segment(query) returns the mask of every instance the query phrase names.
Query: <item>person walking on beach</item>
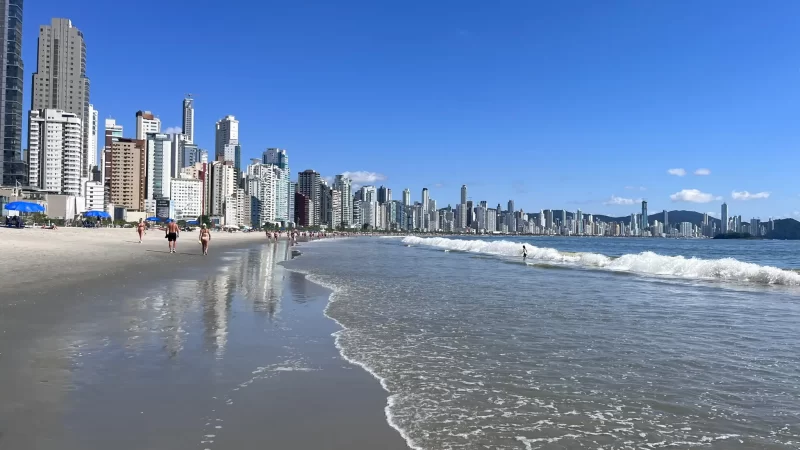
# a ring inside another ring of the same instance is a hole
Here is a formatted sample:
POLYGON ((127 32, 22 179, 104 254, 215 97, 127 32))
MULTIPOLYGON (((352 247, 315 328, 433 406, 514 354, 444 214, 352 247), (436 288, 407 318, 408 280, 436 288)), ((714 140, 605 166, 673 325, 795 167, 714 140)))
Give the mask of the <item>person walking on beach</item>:
POLYGON ((168 241, 170 253, 176 253, 176 242, 179 235, 180 230, 176 222, 172 220, 170 220, 167 225, 166 230, 166 237, 168 241))
POLYGON ((144 219, 140 219, 137 226, 137 232, 139 236, 139 241, 140 245, 142 243, 142 239, 145 232, 145 226, 146 226, 143 220, 144 219))
POLYGON ((206 225, 207 224, 203 224, 200 232, 199 239, 202 246, 203 255, 208 255, 208 248, 211 238, 211 234, 206 225))

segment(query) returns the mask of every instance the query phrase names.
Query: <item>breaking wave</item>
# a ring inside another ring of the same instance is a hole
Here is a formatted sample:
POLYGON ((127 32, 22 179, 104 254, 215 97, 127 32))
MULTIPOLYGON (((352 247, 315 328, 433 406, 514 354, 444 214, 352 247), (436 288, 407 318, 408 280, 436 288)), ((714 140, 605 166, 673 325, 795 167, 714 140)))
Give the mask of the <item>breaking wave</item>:
MULTIPOLYGON (((731 258, 714 259, 688 258, 681 256, 667 256, 649 252, 612 257, 597 253, 563 252, 553 248, 542 248, 526 244, 529 265, 544 262, 613 271, 627 272, 645 275, 667 276, 690 279, 706 279, 763 284, 769 285, 800 286, 800 273, 773 267, 744 262, 731 258)), ((441 238, 423 238, 409 235, 401 241, 407 245, 419 245, 450 250, 510 257, 520 257, 523 243, 507 241, 468 240, 441 238)))

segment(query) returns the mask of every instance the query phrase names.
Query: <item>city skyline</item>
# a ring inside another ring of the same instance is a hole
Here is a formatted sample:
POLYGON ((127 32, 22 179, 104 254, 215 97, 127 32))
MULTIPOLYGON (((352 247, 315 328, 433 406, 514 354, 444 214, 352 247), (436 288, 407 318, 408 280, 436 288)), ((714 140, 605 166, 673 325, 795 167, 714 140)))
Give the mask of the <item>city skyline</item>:
MULTIPOLYGON (((214 154, 212 125, 228 114, 242 122, 242 161, 257 157, 268 147, 281 147, 292 152, 295 169, 313 168, 327 178, 343 172, 358 173, 353 184, 375 183, 418 192, 425 186, 444 203, 457 204, 460 184, 468 184, 472 200, 514 198, 521 208, 533 210, 552 205, 618 216, 630 211, 640 199, 647 199, 652 210, 682 209, 717 213, 723 200, 749 217, 796 217, 798 196, 790 182, 796 156, 788 149, 796 143, 794 119, 784 105, 794 103, 793 90, 779 99, 774 91, 757 84, 757 76, 736 79, 745 84, 736 111, 758 110, 758 122, 753 115, 734 114, 727 108, 708 109, 728 93, 704 79, 705 98, 694 97, 677 112, 704 110, 704 116, 720 116, 705 133, 697 115, 672 114, 669 121, 656 120, 669 112, 667 94, 651 93, 652 115, 645 123, 623 125, 622 119, 631 117, 618 109, 608 112, 605 119, 589 125, 583 116, 526 134, 507 128, 522 125, 521 118, 542 117, 552 105, 550 99, 526 104, 527 112, 511 102, 506 89, 462 113, 435 108, 421 113, 430 126, 412 118, 401 98, 395 130, 373 120, 363 121, 369 132, 356 137, 340 121, 359 122, 358 106, 374 109, 377 105, 359 96, 352 109, 337 112, 327 124, 320 120, 337 96, 321 96, 320 110, 310 109, 307 97, 277 93, 267 87, 242 96, 202 75, 155 73, 147 88, 134 83, 136 74, 123 71, 105 71, 117 53, 136 44, 102 39, 112 35, 113 24, 99 20, 112 6, 92 1, 84 11, 48 0, 26 6, 23 24, 24 97, 25 140, 32 74, 35 70, 38 29, 55 18, 67 18, 86 36, 88 73, 92 78, 92 101, 102 119, 113 117, 128 130, 132 130, 135 110, 150 110, 163 121, 163 129, 182 128, 182 112, 174 104, 192 91, 196 110, 194 143, 214 154), (486 108, 495 109, 508 104, 521 116, 500 115, 508 127, 487 120, 486 108), (484 148, 493 153, 491 161, 482 161, 480 169, 503 174, 502 178, 477 175, 472 163, 484 148), (410 151, 429 154, 424 168, 399 157, 410 151), (773 154, 768 158, 754 158, 745 164, 735 155, 755 152, 773 154), (260 98, 275 108, 275 113, 246 105, 260 98), (631 154, 634 150, 646 156, 639 158, 612 158, 609 154, 631 154), (756 134, 736 135, 736 129, 753 130, 756 134), (397 140, 398 132, 409 137, 397 140), (430 118, 433 114, 452 119, 430 118), (487 126, 495 131, 485 136, 487 126)), ((501 34, 499 24, 506 20, 516 23, 509 11, 490 13, 486 29, 479 32, 477 13, 465 7, 463 31, 447 34, 450 40, 427 33, 394 52, 405 62, 410 52, 435 37, 449 52, 482 41, 492 48, 505 43, 519 49, 536 40, 531 31, 516 40, 501 34)), ((297 73, 267 74, 273 85, 298 87, 305 82, 315 96, 324 87, 317 78, 288 79, 297 73)), ((642 13, 658 34, 667 29, 654 12, 674 15, 682 11, 678 6, 657 5, 642 13)), ((793 15, 794 5, 782 5, 783 11, 757 12, 760 21, 778 26, 793 15)), ((790 85, 782 66, 775 62, 764 65, 778 88, 790 85)), ((776 36, 765 36, 738 56, 750 60, 764 54, 761 47, 776 36)), ((166 35, 156 29, 155 39, 167 46, 181 34, 182 23, 166 35)), ((293 27, 300 18, 300 11, 291 7, 265 6, 280 9, 289 19, 284 26, 293 27)), ((611 23, 628 24, 634 19, 629 13, 615 18, 603 16, 597 26, 611 23)), ((467 91, 444 90, 442 98, 460 105, 467 91)), ((636 79, 634 84, 665 81, 668 93, 674 94, 678 81, 636 79)), ((588 90, 594 101, 574 103, 576 108, 598 104, 600 91, 588 90)), ((456 25, 444 18, 442 7, 433 7, 432 15, 450 27, 456 25)), ((225 23, 240 9, 235 7, 213 17, 225 23)), ((376 26, 364 31, 380 40, 387 40, 387 34, 376 26)), ((704 37, 698 24, 686 24, 687 35, 704 37)), ((442 88, 441 81, 429 73, 418 80, 442 88)), ((702 17, 711 16, 715 6, 703 5, 695 12, 702 17)), ((756 10, 739 6, 731 13, 739 18, 756 10)), ((200 10, 194 23, 209 23, 213 18, 200 10)), ((579 38, 575 47, 583 52, 592 45, 584 38, 579 38)), ((383 26, 387 20, 379 10, 360 13, 375 16, 383 26)), ((278 51, 266 61, 290 58, 290 53, 278 51)), ((473 79, 462 73, 456 85, 463 88, 473 79)), ((692 56, 680 53, 669 62, 677 65, 692 56)), ((200 46, 188 45, 188 56, 200 56, 200 46)), ((622 95, 623 105, 630 105, 638 93, 622 95)), ((621 92, 613 89, 602 96, 600 103, 621 92)), ((144 13, 127 7, 132 21, 144 13)), ((568 111, 562 108, 550 111, 562 119, 568 111)), ((718 77, 724 76, 720 60, 713 71, 718 77)), ((429 107, 422 94, 410 97, 429 107)), ((519 6, 521 17, 533 12, 527 7, 519 6)), ((521 88, 521 80, 514 79, 508 87, 521 88)), ((723 23, 713 26, 718 33, 726 33, 723 23)), ((503 53, 500 60, 507 66, 511 55, 503 53)), ((323 44, 316 40, 293 49, 323 44)), ((680 41, 675 48, 690 48, 687 41, 680 41)), ((383 59, 381 69, 392 69, 391 63, 383 59)), ((544 12, 557 13, 558 7, 549 5, 544 12)), ((319 32, 325 36, 334 31, 324 26, 319 32)), ((558 85, 554 92, 561 92, 571 85, 558 85)), ((531 85, 554 80, 536 78, 531 85)), ((477 62, 489 57, 482 49, 477 62)), ((523 92, 525 99, 532 94, 528 86, 523 92)), ((179 4, 166 6, 168 10, 179 10, 179 4)), ((710 42, 703 38, 699 43, 707 48, 710 42)), ((375 87, 361 84, 366 93, 375 87)), ((775 55, 785 47, 770 48, 775 55)), ((485 84, 477 83, 476 90, 486 89, 485 84)), ((610 68, 599 66, 601 75, 610 68)), ((377 116, 386 113, 380 106, 377 116)))

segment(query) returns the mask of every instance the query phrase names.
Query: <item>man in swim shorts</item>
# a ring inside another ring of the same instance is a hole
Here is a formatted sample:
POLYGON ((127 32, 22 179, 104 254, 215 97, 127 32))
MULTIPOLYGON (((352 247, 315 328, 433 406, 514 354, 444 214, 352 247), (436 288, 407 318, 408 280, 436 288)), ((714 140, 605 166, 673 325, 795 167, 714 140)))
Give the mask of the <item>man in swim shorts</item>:
POLYGON ((166 230, 166 237, 168 241, 170 253, 176 253, 176 242, 179 235, 180 230, 176 222, 172 220, 170 220, 167 225, 166 230))

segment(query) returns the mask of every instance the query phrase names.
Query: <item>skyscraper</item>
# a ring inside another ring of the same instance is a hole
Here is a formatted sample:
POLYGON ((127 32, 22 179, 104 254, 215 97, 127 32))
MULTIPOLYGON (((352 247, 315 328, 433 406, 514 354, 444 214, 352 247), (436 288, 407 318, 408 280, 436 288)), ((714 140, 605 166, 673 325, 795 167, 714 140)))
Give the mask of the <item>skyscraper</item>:
POLYGON ((275 221, 289 222, 294 221, 293 217, 289 215, 290 195, 290 172, 288 155, 285 149, 273 148, 268 148, 262 155, 262 162, 265 164, 271 164, 275 166, 277 170, 277 176, 275 182, 275 195, 276 199, 275 216, 275 221))
POLYGON ((422 225, 420 228, 424 231, 428 231, 429 217, 429 213, 428 209, 429 203, 429 192, 427 188, 423 188, 422 193, 422 210, 421 214, 422 220, 422 225))
POLYGON ((309 169, 299 173, 298 178, 297 192, 309 200, 312 209, 309 213, 308 222, 310 226, 316 226, 320 225, 321 215, 321 178, 319 173, 313 170, 309 169))
POLYGON ((141 140, 147 139, 147 134, 154 133, 161 133, 161 122, 159 118, 155 117, 151 111, 140 111, 142 110, 136 112, 136 139, 141 140))
POLYGON ((461 190, 461 200, 460 204, 462 204, 466 205, 467 203, 467 187, 466 185, 462 185, 461 190))
POLYGON ((224 151, 224 146, 230 144, 238 145, 239 141, 239 123, 233 115, 228 115, 216 123, 215 144, 215 155, 221 155, 224 151))
POLYGON ((384 186, 380 186, 378 189, 377 194, 377 199, 378 203, 383 204, 387 203, 391 201, 391 189, 388 188, 384 186))
POLYGON ((649 225, 648 217, 647 202, 643 200, 641 205, 642 209, 641 218, 641 229, 642 233, 648 229, 649 225))
POLYGON ((728 233, 729 229, 728 222, 729 221, 728 214, 728 207, 726 203, 723 203, 721 207, 721 233, 724 234, 728 233))
POLYGON ((403 194, 402 203, 405 206, 411 206, 411 195, 410 190, 406 188, 406 189, 403 190, 403 194))
POLYGON ((513 200, 509 200, 508 203, 508 211, 509 213, 513 213, 514 211, 514 202, 513 200))
POLYGON ((31 110, 58 109, 75 114, 81 119, 82 129, 82 153, 81 164, 83 177, 88 177, 89 146, 88 125, 90 84, 86 74, 86 47, 82 32, 73 26, 69 19, 53 18, 50 26, 41 26, 39 31, 37 65, 37 71, 33 75, 33 87, 31 101, 31 110))
POLYGON ((2 49, 0 53, 0 67, 5 70, 0 78, 0 94, 4 95, 0 101, 0 137, 2 144, 0 151, 0 185, 14 186, 18 183, 23 186, 28 184, 28 171, 22 159, 21 150, 23 118, 23 63, 21 55, 22 39, 23 0, 3 0, 0 10, 2 49))
POLYGON ((190 144, 194 144, 194 118, 193 99, 190 93, 183 101, 182 129, 182 133, 186 136, 186 142, 190 144))
POLYGON ((88 122, 86 125, 88 128, 86 135, 88 140, 88 161, 86 161, 87 168, 90 170, 98 165, 98 147, 99 125, 99 113, 90 103, 87 118, 88 122))
POLYGON ((343 174, 336 175, 334 182, 334 189, 341 192, 341 212, 342 216, 340 222, 348 229, 353 223, 352 205, 351 180, 343 174))
POLYGON ((663 223, 665 233, 668 233, 669 223, 668 214, 667 210, 663 210, 663 219, 664 225, 663 223))
POLYGON ((166 134, 156 133, 147 133, 146 140, 147 157, 146 162, 147 166, 146 187, 146 200, 153 201, 152 206, 152 210, 147 212, 155 212, 155 199, 169 198, 170 192, 170 185, 172 165, 171 161, 173 153, 172 150, 172 142, 170 136, 166 134))
POLYGON ((81 195, 81 168, 80 164, 82 152, 80 137, 82 130, 80 119, 76 114, 68 113, 58 110, 48 109, 46 110, 33 110, 29 112, 28 135, 28 150, 27 155, 29 170, 29 180, 30 186, 61 194, 74 195, 81 195))

